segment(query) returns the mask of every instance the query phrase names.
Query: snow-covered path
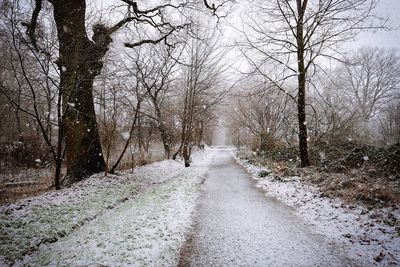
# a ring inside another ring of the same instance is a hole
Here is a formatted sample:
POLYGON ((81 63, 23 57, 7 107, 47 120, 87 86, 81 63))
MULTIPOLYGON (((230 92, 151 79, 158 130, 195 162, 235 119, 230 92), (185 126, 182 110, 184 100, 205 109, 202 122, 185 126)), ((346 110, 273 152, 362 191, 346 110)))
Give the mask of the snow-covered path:
POLYGON ((232 158, 230 150, 221 148, 215 156, 204 185, 201 199, 198 207, 197 222, 193 230, 193 235, 187 245, 181 261, 181 265, 200 266, 336 266, 351 265, 334 246, 328 244, 308 227, 297 217, 292 212, 288 207, 273 199, 268 198, 254 187, 248 174, 232 158))

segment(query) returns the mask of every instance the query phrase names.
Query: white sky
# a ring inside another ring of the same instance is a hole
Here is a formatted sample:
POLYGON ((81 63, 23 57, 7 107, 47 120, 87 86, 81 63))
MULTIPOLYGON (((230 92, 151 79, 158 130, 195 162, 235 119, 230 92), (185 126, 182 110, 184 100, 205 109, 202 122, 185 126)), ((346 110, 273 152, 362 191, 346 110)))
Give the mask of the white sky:
MULTIPOLYGON (((400 50, 400 0, 381 0, 378 4, 376 12, 380 17, 389 18, 389 25, 393 30, 389 31, 383 30, 372 32, 364 32, 359 35, 356 40, 345 45, 348 49, 352 50, 362 46, 372 46, 388 48, 396 48, 400 50)), ((230 24, 234 27, 226 26, 223 30, 223 34, 226 39, 226 42, 232 44, 236 41, 240 41, 240 37, 241 35, 236 28, 241 28, 241 17, 246 17, 246 1, 237 1, 230 15, 227 19, 227 24, 230 24)), ((245 72, 248 66, 238 49, 231 47, 228 57, 235 68, 245 72)))
MULTIPOLYGON (((380 0, 377 10, 378 14, 383 17, 389 17, 391 26, 394 30, 390 31, 368 32, 360 34, 356 41, 348 44, 350 49, 356 49, 357 47, 365 45, 383 47, 392 47, 400 49, 400 0, 380 0)), ((245 17, 246 7, 246 0, 236 0, 236 3, 233 7, 227 19, 227 24, 233 24, 236 28, 241 28, 241 17, 245 17)), ((120 1, 110 0, 91 0, 87 2, 93 3, 90 9, 97 9, 97 15, 99 15, 101 10, 103 10, 103 17, 112 20, 116 16, 115 12, 108 13, 104 11, 107 10, 107 6, 114 5, 120 1)), ((232 47, 226 58, 228 62, 236 68, 246 71, 247 67, 246 61, 241 57, 241 53, 236 49, 232 47)), ((224 26, 221 28, 224 36, 225 37, 220 40, 233 46, 235 40, 239 42, 238 38, 240 35, 236 30, 228 26, 223 21, 224 26)), ((147 3, 156 1, 158 0, 150 0, 148 1, 140 2, 141 4, 145 2, 147 3)), ((209 0, 210 4, 215 1, 217 4, 219 0, 209 0)))
MULTIPOLYGON (((381 30, 377 32, 365 32, 360 34, 357 39, 354 43, 355 46, 363 45, 367 45, 383 47, 395 47, 400 49, 400 0, 380 0, 378 4, 376 12, 379 16, 387 18, 388 16, 390 25, 393 30, 389 31, 381 30)), ((246 11, 245 4, 241 2, 237 2, 235 6, 233 11, 228 18, 228 23, 232 23, 236 27, 240 27, 241 20, 240 17, 243 16, 246 11)), ((226 36, 231 35, 234 39, 237 35, 233 29, 228 29, 226 35, 226 36)))
MULTIPOLYGON (((359 36, 358 40, 351 45, 356 47, 358 46, 367 45, 383 47, 395 47, 400 49, 400 0, 380 0, 377 11, 382 17, 389 17, 392 27, 396 30, 363 33, 359 36)), ((246 1, 241 0, 237 0, 229 17, 228 18, 228 23, 233 23, 236 27, 240 27, 240 16, 242 16, 246 9, 244 6, 246 1)), ((116 0, 92 0, 88 3, 96 3, 89 9, 98 9, 97 12, 106 7, 111 5, 115 5, 116 0)), ((224 29, 226 37, 230 39, 235 38, 237 35, 233 29, 224 29)), ((145 2, 155 2, 153 1, 140 1, 141 5, 145 2)), ((214 1, 218 3, 218 0, 210 0, 210 3, 214 1)))
POLYGON ((385 31, 362 33, 357 40, 354 45, 358 46, 367 45, 383 47, 387 48, 392 47, 400 49, 400 0, 380 0, 377 10, 379 14, 386 17, 388 16, 391 22, 391 27, 395 28, 395 30, 389 31, 385 31))

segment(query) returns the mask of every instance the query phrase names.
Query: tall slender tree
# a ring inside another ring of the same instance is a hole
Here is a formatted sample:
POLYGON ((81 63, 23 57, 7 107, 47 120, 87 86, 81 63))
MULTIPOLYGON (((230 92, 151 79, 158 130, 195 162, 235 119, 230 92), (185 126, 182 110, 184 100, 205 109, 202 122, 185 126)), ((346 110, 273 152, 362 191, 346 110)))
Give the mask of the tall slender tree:
POLYGON ((338 45, 346 41, 352 40, 360 31, 384 27, 384 20, 379 19, 373 12, 378 0, 274 0, 272 1, 252 1, 253 12, 248 17, 246 23, 248 27, 243 31, 246 41, 243 45, 243 52, 247 57, 257 73, 263 75, 278 88, 288 94, 288 84, 295 84, 297 88, 296 92, 291 94, 291 98, 296 102, 298 119, 298 135, 301 165, 303 167, 310 165, 308 153, 308 139, 306 115, 306 107, 307 91, 312 84, 312 78, 314 71, 318 68, 324 69, 322 63, 318 58, 325 57, 332 59, 339 59, 338 45), (274 71, 270 70, 273 65, 274 71))

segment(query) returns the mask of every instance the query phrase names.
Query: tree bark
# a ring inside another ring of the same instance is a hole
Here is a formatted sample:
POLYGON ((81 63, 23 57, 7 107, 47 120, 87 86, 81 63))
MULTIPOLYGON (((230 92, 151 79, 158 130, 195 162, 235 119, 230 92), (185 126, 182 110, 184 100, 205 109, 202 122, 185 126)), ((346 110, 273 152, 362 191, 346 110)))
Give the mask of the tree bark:
POLYGON ((189 167, 190 165, 190 152, 187 144, 184 144, 183 149, 182 155, 183 155, 185 167, 189 167))
POLYGON ((120 155, 117 160, 114 164, 110 170, 111 175, 112 174, 115 174, 116 169, 119 165, 130 143, 136 124, 139 123, 139 114, 141 105, 141 101, 139 99, 137 103, 133 121, 129 132, 129 136, 125 143, 124 147, 120 154, 120 155))
POLYGON ((298 132, 299 142, 299 146, 301 163, 301 167, 305 167, 310 165, 308 150, 307 136, 306 113, 305 109, 306 105, 306 79, 307 75, 305 67, 304 58, 304 53, 305 49, 304 45, 303 26, 303 20, 306 4, 307 6, 307 1, 297 0, 298 17, 297 32, 297 46, 298 74, 298 97, 297 102, 298 114, 299 134, 298 132))
POLYGON ((170 157, 170 136, 166 127, 165 126, 163 119, 161 110, 159 105, 158 104, 156 99, 153 99, 152 98, 155 109, 157 118, 158 128, 159 132, 160 130, 161 139, 163 144, 165 156, 166 156, 168 160, 170 157))
POLYGON ((167 130, 164 126, 160 126, 162 127, 159 127, 160 135, 161 133, 161 138, 163 143, 164 151, 166 158, 169 159, 170 157, 170 146, 169 142, 170 138, 168 132, 167 134, 167 130))
POLYGON ((102 59, 107 51, 111 40, 105 28, 100 26, 94 27, 93 41, 89 40, 86 34, 85 21, 85 13, 86 5, 84 0, 77 0, 63 1, 51 1, 54 7, 54 18, 56 23, 59 43, 59 58, 58 63, 60 71, 60 88, 62 92, 63 104, 63 123, 65 134, 65 138, 67 153, 67 175, 63 183, 67 185, 81 180, 85 177, 104 170, 105 166, 99 135, 93 99, 93 83, 95 78, 100 72, 102 68, 102 59))

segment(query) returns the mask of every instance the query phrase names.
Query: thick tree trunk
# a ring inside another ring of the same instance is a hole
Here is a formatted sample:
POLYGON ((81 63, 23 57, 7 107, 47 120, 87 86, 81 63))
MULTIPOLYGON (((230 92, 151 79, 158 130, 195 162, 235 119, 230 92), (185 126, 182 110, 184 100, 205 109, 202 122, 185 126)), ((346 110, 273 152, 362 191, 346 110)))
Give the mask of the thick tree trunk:
MULTIPOLYGON (((193 109, 189 108, 186 108, 185 111, 185 117, 186 115, 184 131, 186 133, 183 135, 182 142, 183 146, 182 147, 182 155, 184 160, 185 166, 185 167, 189 167, 190 165, 190 151, 189 146, 191 142, 192 136, 192 115, 193 109)), ((190 96, 189 97, 189 101, 192 102, 190 96)), ((191 102, 190 105, 188 106, 191 106, 191 102)))
POLYGON ((306 113, 305 109, 306 105, 306 79, 307 75, 304 60, 304 49, 303 22, 303 18, 307 2, 306 0, 302 5, 302 0, 297 0, 297 6, 299 17, 297 27, 297 49, 298 71, 298 100, 297 98, 298 117, 299 131, 298 135, 299 139, 299 146, 301 163, 301 167, 305 167, 310 165, 308 150, 307 136, 306 113))
POLYGON ((66 1, 58 0, 52 2, 54 7, 54 17, 57 27, 59 43, 59 58, 58 62, 60 71, 60 89, 63 94, 63 118, 67 156, 67 176, 64 180, 64 185, 68 185, 94 173, 99 172, 104 170, 105 166, 99 135, 93 99, 93 83, 96 76, 100 73, 102 66, 101 60, 107 51, 111 40, 102 27, 95 27, 94 32, 93 41, 89 40, 86 34, 85 21, 85 10, 86 6, 84 0, 74 0, 66 1))

